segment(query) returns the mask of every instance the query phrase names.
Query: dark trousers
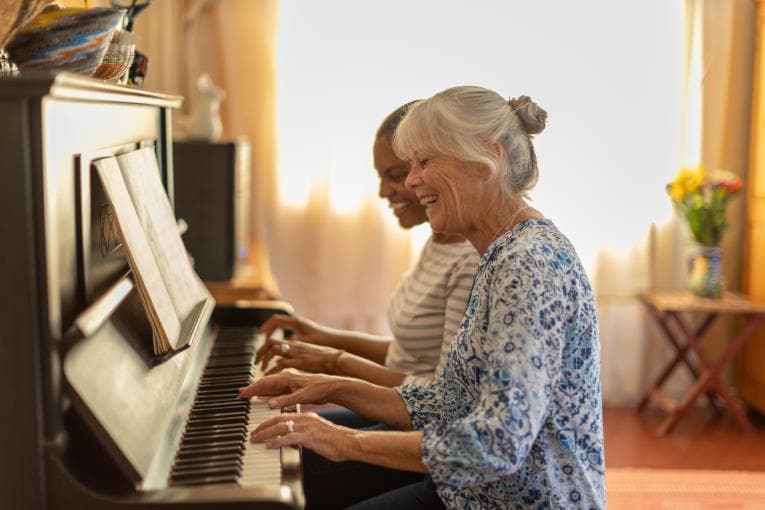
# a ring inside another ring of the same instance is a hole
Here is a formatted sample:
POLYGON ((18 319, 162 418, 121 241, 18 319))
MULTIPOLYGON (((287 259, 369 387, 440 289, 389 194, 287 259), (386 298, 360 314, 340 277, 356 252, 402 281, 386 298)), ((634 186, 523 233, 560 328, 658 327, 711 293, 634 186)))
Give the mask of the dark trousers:
POLYGON ((333 462, 309 450, 303 448, 303 473, 306 502, 306 510, 336 510, 349 507, 355 510, 377 510, 442 509, 444 506, 437 494, 430 476, 422 473, 394 470, 359 462, 333 462))
POLYGON ((384 430, 390 428, 344 407, 337 406, 322 410, 317 413, 322 417, 336 424, 347 427, 357 429, 363 429, 372 428, 384 430))
MULTIPOLYGON (((440 509, 444 508, 430 476, 419 473, 390 469, 359 462, 333 462, 307 449, 303 449, 303 469, 306 498, 306 510, 335 510, 347 508, 355 510, 379 510, 440 509)), ((320 410, 319 415, 339 425, 357 429, 374 430, 390 430, 387 425, 376 422, 343 407, 320 410)))

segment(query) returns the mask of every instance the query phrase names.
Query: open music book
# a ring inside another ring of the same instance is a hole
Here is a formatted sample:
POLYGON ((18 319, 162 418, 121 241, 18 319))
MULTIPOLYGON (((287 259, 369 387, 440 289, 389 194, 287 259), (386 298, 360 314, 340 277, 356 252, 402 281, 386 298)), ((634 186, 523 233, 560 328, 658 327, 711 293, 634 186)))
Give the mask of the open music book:
POLYGON ((103 185, 105 193, 113 208, 129 264, 153 330, 154 353, 160 355, 182 348, 190 341, 209 294, 194 271, 179 233, 173 210, 161 182, 157 161, 153 150, 148 147, 113 157, 102 158, 93 163, 103 185))

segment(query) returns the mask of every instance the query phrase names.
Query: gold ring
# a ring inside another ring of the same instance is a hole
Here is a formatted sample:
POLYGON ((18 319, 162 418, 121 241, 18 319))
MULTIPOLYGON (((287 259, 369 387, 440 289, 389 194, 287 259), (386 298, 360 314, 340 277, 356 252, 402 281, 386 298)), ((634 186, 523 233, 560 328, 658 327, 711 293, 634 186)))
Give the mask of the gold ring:
POLYGON ((281 354, 282 356, 286 356, 289 352, 290 348, 290 345, 288 344, 281 344, 281 354))

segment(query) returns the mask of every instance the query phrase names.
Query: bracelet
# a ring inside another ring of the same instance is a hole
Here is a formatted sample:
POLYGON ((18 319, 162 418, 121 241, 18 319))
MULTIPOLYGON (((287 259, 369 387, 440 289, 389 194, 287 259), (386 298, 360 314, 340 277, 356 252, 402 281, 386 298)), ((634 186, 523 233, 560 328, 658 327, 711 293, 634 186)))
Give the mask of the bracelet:
POLYGON ((332 374, 337 374, 337 366, 339 358, 347 351, 341 349, 337 349, 336 353, 333 354, 329 362, 328 368, 328 372, 332 374))

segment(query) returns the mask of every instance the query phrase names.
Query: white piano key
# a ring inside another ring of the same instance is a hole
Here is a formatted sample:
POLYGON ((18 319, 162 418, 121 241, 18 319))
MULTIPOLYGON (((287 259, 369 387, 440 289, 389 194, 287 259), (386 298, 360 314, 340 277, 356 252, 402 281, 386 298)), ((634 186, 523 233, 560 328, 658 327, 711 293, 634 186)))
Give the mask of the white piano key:
MULTIPOLYGON (((281 409, 270 409, 267 404, 268 398, 254 397, 250 399, 251 404, 247 430, 248 434, 242 459, 242 470, 237 483, 241 486, 253 486, 267 484, 282 484, 281 449, 267 449, 264 443, 253 443, 249 441, 249 434, 261 423, 280 414, 281 409)), ((253 382, 262 377, 264 372, 258 362, 253 373, 253 382)), ((265 334, 257 333, 254 346, 259 349, 265 341, 265 334)), ((273 336, 277 338, 282 338, 281 331, 277 330, 273 336)), ((273 358, 267 369, 271 368, 275 362, 273 358)))
POLYGON ((245 450, 242 457, 242 471, 238 481, 238 485, 245 486, 264 484, 280 484, 282 471, 281 466, 281 449, 267 449, 264 443, 253 443, 249 441, 249 434, 262 422, 273 417, 277 416, 281 413, 280 409, 269 409, 267 403, 268 399, 252 397, 248 423, 248 438, 245 444, 245 450))
MULTIPOLYGON (((251 397, 250 402, 250 410, 248 415, 247 436, 244 446, 244 451, 241 458, 242 464, 242 469, 237 481, 239 486, 280 485, 282 480, 281 449, 267 449, 264 443, 253 444, 249 440, 249 435, 259 424, 280 414, 281 409, 270 409, 267 403, 270 397, 251 397)), ((263 371, 258 364, 254 366, 252 380, 256 381, 263 376, 263 371)), ((259 333, 255 337, 254 342, 256 349, 263 345, 266 336, 259 333)), ((252 331, 243 327, 241 332, 228 330, 230 334, 248 336, 252 331)), ((278 339, 283 337, 281 330, 277 330, 273 336, 278 339)), ((276 361, 272 360, 266 370, 270 369, 276 361)))

